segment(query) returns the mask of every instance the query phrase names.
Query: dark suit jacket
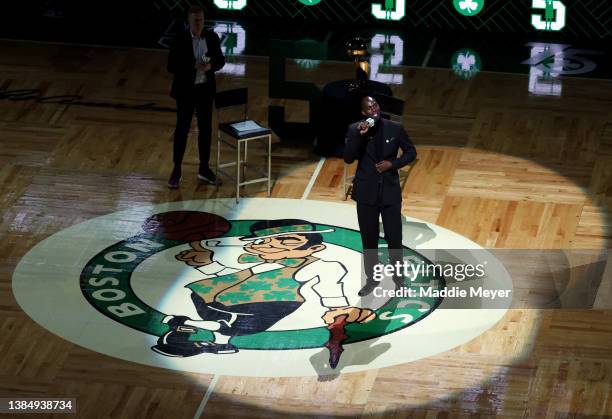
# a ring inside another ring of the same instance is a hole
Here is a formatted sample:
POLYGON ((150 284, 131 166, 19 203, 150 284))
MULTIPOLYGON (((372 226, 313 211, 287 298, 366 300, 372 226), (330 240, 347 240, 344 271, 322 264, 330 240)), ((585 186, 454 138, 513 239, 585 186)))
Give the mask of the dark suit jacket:
MULTIPOLYGON (((193 93, 195 80, 197 71, 195 67, 196 60, 193 51, 193 45, 190 31, 189 29, 177 35, 172 42, 170 49, 167 68, 174 76, 172 84, 171 95, 174 99, 188 96, 193 93)), ((207 82, 213 94, 216 90, 215 72, 221 69, 225 64, 225 58, 221 50, 219 37, 214 31, 204 30, 203 34, 207 44, 208 52, 205 54, 210 57, 211 69, 206 72, 207 82)))
POLYGON ((380 119, 380 125, 374 134, 370 131, 364 135, 359 134, 358 122, 349 126, 344 154, 344 161, 349 164, 358 159, 358 166, 353 182, 352 199, 360 203, 374 205, 390 205, 400 203, 402 199, 398 169, 410 163, 416 158, 417 152, 403 127, 399 124, 385 119, 380 119), (380 174, 376 169, 376 163, 385 159, 392 163, 392 168, 380 174), (401 157, 397 157, 400 147, 402 151, 401 157), (381 148, 376 149, 377 143, 381 148))

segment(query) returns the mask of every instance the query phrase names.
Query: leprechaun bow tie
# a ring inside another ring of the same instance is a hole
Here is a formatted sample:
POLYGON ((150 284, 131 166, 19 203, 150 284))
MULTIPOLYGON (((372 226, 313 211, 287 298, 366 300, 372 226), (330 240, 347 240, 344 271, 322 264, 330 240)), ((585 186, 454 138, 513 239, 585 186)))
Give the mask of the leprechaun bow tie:
POLYGON ((281 264, 288 267, 295 267, 299 266, 307 260, 304 258, 289 258, 277 260, 266 260, 257 255, 252 254, 248 253, 244 253, 238 257, 238 263, 276 263, 281 264))

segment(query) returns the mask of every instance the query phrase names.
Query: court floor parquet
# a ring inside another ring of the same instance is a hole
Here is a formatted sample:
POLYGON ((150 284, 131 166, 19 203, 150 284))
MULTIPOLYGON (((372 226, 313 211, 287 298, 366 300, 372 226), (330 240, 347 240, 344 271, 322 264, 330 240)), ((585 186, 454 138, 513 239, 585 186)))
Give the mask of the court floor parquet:
MULTIPOLYGON (((193 137, 187 150, 181 190, 169 191, 165 185, 171 166, 171 137, 174 126, 174 113, 38 102, 2 96, 0 104, 0 397, 76 397, 79 418, 193 418, 204 406, 203 417, 316 417, 339 416, 383 418, 500 417, 515 418, 612 417, 612 271, 609 267, 594 294, 597 309, 510 310, 499 323, 478 338, 442 354, 393 367, 328 377, 253 378, 184 373, 127 362, 81 348, 46 331, 19 309, 11 290, 12 273, 22 256, 38 242, 63 229, 97 216, 152 203, 234 196, 230 181, 217 190, 196 182, 197 154, 193 137)), ((442 69, 400 68, 405 84, 392 86, 395 95, 406 100, 405 126, 420 153, 404 188, 403 213, 451 229, 489 249, 608 249, 612 247, 612 81, 564 77, 562 97, 539 97, 529 94, 527 76, 485 73, 465 81, 442 69)), ((170 80, 165 71, 166 52, 149 50, 76 47, 2 41, 0 45, 0 92, 35 88, 42 96, 79 95, 89 102, 111 102, 137 105, 152 102, 161 107, 174 107, 167 94, 170 80)), ((310 191, 306 189, 321 159, 308 146, 286 143, 273 139, 273 197, 343 202, 342 181, 343 162, 335 157, 325 159, 310 191)), ((235 57, 247 67, 245 76, 220 75, 219 90, 248 85, 253 119, 267 122, 268 60, 263 57, 235 57)), ((313 69, 304 69, 288 61, 287 74, 294 80, 311 81, 322 87, 328 81, 351 77, 351 64, 325 61, 313 69)), ((289 120, 300 121, 308 117, 305 102, 274 100, 286 104, 289 120)), ((247 186, 244 196, 265 197, 263 186, 247 186)))

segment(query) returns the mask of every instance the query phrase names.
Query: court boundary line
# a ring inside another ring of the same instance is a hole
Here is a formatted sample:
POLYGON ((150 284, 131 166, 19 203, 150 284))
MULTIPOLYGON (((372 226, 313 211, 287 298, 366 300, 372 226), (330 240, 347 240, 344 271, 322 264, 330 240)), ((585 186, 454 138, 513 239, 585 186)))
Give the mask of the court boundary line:
POLYGON ((306 200, 311 191, 324 163, 327 159, 325 157, 321 157, 311 177, 301 198, 301 199, 306 200))
POLYGON ((215 374, 212 379, 203 398, 194 415, 194 419, 200 419, 204 412, 206 406, 214 390, 219 379, 219 375, 215 374))

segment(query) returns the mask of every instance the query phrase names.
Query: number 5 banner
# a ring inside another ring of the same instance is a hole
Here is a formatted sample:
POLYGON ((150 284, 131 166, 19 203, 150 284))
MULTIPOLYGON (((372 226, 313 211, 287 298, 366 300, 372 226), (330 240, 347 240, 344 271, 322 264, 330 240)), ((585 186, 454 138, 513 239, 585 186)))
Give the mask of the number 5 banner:
POLYGON ((535 9, 544 9, 544 17, 540 14, 532 14, 531 19, 531 23, 537 30, 554 31, 559 31, 565 27, 566 21, 566 7, 560 0, 532 0, 532 7, 535 9))
POLYGON ((376 19, 383 20, 387 20, 398 21, 402 19, 405 15, 406 9, 406 0, 384 0, 383 4, 372 4, 371 9, 372 14, 376 19))
POLYGON ((247 0, 214 0, 214 4, 220 9, 229 10, 242 10, 247 4, 247 0))

